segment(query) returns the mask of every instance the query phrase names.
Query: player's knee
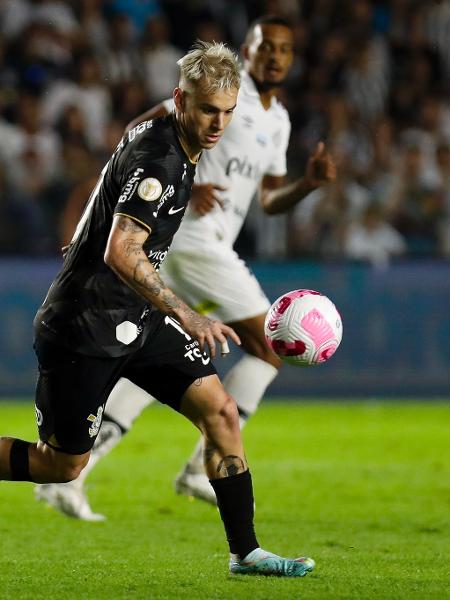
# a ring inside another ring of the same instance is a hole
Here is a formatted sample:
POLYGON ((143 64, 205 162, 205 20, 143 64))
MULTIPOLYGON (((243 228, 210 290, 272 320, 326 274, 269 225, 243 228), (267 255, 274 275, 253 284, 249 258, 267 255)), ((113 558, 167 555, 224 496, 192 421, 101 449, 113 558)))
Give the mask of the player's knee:
POLYGON ((54 460, 52 466, 52 478, 55 483, 65 483, 77 479, 81 472, 88 462, 88 457, 61 455, 54 460))
POLYGON ((77 479, 81 472, 83 467, 79 465, 72 465, 64 465, 60 466, 56 471, 55 469, 55 475, 56 479, 55 483, 66 483, 77 479))
POLYGON ((225 392, 224 393, 224 397, 218 415, 222 428, 229 430, 235 430, 239 431, 239 416, 238 411, 235 400, 232 396, 225 392))

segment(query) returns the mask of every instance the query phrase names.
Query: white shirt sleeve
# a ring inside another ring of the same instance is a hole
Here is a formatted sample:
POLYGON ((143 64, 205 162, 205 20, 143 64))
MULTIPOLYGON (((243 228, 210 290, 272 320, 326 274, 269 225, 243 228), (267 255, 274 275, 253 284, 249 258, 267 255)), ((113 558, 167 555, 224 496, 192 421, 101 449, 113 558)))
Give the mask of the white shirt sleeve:
POLYGON ((280 139, 277 144, 276 135, 272 141, 275 151, 272 161, 265 174, 275 176, 282 176, 286 175, 287 171, 286 154, 289 142, 291 127, 289 118, 287 117, 280 132, 280 139))

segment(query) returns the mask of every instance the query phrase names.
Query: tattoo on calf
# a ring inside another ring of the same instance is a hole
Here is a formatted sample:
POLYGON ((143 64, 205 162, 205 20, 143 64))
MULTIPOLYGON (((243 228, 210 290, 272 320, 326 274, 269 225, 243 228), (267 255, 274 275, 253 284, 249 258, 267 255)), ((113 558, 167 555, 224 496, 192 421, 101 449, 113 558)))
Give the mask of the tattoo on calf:
POLYGON ((223 458, 219 463, 217 467, 217 473, 222 477, 227 477, 243 473, 246 469, 244 462, 239 456, 230 455, 223 458))

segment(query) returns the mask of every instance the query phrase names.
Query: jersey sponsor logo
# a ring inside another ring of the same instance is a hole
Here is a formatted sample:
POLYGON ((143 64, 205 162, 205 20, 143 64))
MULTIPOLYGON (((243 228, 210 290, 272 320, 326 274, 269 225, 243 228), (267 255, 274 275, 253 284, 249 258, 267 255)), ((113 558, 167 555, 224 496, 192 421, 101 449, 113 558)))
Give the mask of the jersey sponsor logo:
POLYGON ((149 121, 145 121, 139 124, 132 129, 128 132, 128 138, 129 142, 133 141, 135 139, 136 135, 138 135, 142 133, 146 130, 152 127, 154 121, 150 120, 149 121))
POLYGON ((233 157, 228 161, 225 172, 229 176, 235 173, 243 177, 257 181, 261 179, 262 175, 261 171, 257 163, 252 164, 246 156, 242 160, 237 157, 233 157))
POLYGON ((142 180, 137 190, 138 195, 144 200, 149 202, 156 201, 161 196, 162 190, 162 186, 158 179, 154 178, 147 178, 142 180))
POLYGON ((184 206, 176 209, 174 206, 171 206, 169 209, 168 214, 171 215, 175 214, 185 209, 185 207, 184 206))
POLYGON ((155 270, 158 271, 162 263, 165 259, 167 255, 168 251, 168 247, 166 250, 151 250, 148 255, 148 258, 155 270))
POLYGON ((132 176, 127 183, 121 195, 118 200, 119 204, 120 203, 127 201, 134 192, 137 186, 139 181, 144 170, 141 168, 137 168, 134 172, 132 176))
POLYGON ((157 217, 159 209, 163 206, 166 200, 171 197, 175 194, 175 190, 174 186, 169 184, 165 189, 156 208, 156 209, 153 213, 153 217, 157 217))
POLYGON ((102 419, 103 410, 104 410, 102 406, 100 406, 97 411, 97 415, 90 414, 87 418, 87 420, 91 422, 92 424, 89 428, 89 435, 90 437, 94 437, 97 435, 101 425, 102 419))

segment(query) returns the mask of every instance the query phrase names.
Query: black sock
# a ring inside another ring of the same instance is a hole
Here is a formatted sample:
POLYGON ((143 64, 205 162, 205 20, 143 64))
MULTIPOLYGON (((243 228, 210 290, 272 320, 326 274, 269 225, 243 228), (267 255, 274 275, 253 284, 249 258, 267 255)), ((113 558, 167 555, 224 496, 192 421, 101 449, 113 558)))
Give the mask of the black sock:
POLYGON ((259 546, 256 537, 253 524, 254 510, 254 504, 252 482, 250 471, 248 470, 243 473, 219 479, 209 480, 216 494, 218 506, 220 511, 221 517, 225 527, 227 538, 231 552, 238 555, 242 559, 253 550, 259 546))

